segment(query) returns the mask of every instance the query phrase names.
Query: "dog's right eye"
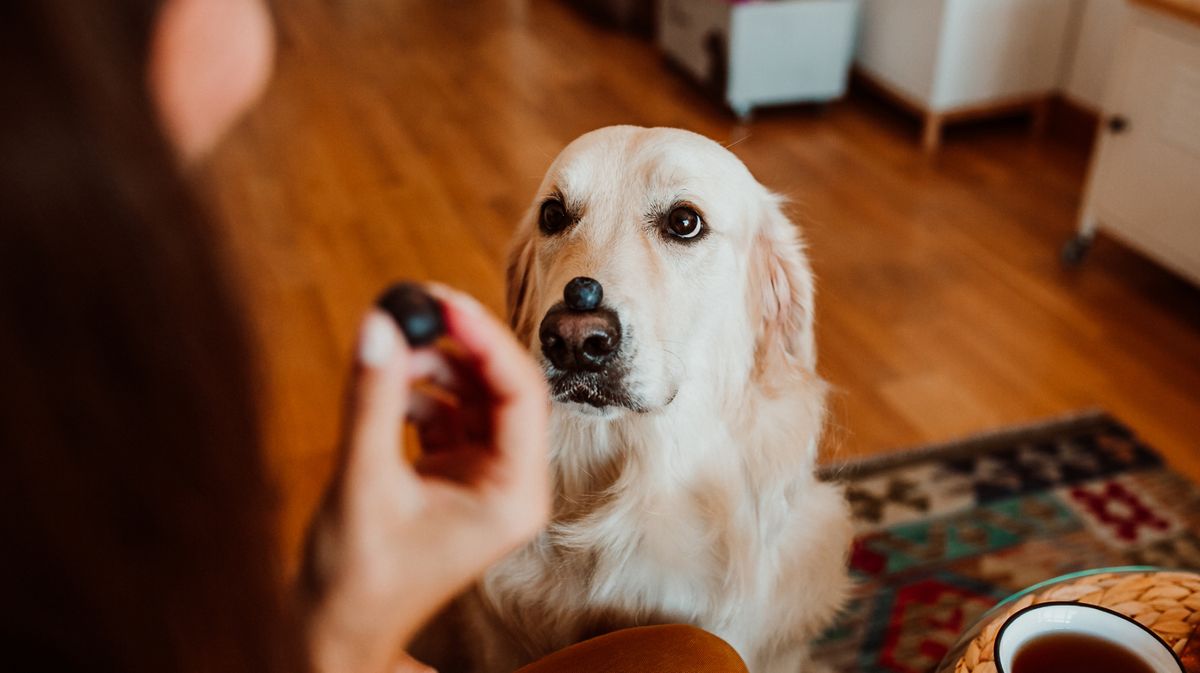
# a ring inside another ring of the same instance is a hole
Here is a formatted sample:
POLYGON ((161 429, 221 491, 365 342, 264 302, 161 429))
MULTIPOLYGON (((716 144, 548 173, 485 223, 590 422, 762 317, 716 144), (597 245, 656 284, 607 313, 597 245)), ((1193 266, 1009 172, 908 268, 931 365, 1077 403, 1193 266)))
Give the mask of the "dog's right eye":
POLYGON ((572 220, 561 200, 556 198, 552 198, 545 201, 541 206, 539 223, 541 231, 545 234, 555 234, 561 231, 571 224, 572 220))

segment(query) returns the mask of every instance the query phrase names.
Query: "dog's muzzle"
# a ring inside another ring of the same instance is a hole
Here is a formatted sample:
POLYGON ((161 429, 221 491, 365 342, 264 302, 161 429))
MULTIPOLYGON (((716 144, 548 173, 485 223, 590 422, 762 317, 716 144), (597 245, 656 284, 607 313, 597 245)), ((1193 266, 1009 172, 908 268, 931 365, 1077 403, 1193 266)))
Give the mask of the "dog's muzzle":
POLYGON ((547 373, 556 400, 588 404, 596 407, 627 406, 628 397, 621 382, 624 377, 617 360, 622 341, 622 327, 618 316, 613 310, 602 306, 603 290, 599 282, 591 278, 579 277, 569 282, 564 289, 564 301, 552 307, 543 318, 538 332, 542 353, 552 369, 547 373))
POLYGON ((619 319, 612 310, 600 306, 604 292, 599 282, 591 278, 579 277, 569 282, 564 289, 564 301, 551 308, 540 323, 539 336, 543 354, 556 369, 565 373, 600 372, 609 364, 620 346, 621 328, 619 319))

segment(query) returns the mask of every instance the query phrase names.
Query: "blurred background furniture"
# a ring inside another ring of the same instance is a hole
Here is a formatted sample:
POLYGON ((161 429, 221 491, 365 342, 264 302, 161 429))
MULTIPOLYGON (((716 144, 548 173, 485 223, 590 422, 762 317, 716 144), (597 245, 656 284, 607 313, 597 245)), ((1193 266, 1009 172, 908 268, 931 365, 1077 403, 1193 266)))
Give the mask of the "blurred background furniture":
POLYGON ((1048 100, 1057 87, 1071 32, 1072 3, 1041 0, 864 0, 860 41, 856 62, 857 73, 871 86, 900 105, 920 115, 923 121, 922 144, 927 151, 938 150, 944 124, 958 120, 1009 113, 1025 108, 1033 113, 1035 130, 1045 124, 1048 100))
POLYGON ((853 51, 858 0, 779 0, 772 2, 739 2, 732 0, 659 0, 658 43, 663 52, 682 69, 716 93, 739 117, 746 118, 756 106, 828 101, 844 95, 853 51))
POLYGON ((1200 283, 1200 3, 1195 0, 1136 2, 1118 44, 1103 107, 1105 118, 1084 194, 1078 235, 1063 250, 1063 258, 1070 263, 1080 262, 1099 227, 1195 282, 1200 283))
POLYGON ((605 24, 640 35, 654 35, 655 3, 647 0, 569 0, 570 3, 591 17, 605 24))

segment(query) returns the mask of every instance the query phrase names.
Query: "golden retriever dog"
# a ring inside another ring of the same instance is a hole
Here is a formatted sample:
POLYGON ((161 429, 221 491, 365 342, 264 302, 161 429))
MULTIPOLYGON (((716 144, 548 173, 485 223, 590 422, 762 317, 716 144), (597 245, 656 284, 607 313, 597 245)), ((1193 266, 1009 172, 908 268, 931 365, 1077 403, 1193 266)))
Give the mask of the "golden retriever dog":
POLYGON ((505 672, 590 636, 631 625, 689 623, 721 636, 740 653, 753 673, 798 672, 806 669, 806 644, 834 618, 848 587, 846 557, 851 537, 849 514, 839 489, 815 479, 814 464, 823 426, 825 385, 815 371, 813 279, 796 227, 782 214, 781 199, 760 184, 736 156, 708 138, 678 129, 623 127, 600 128, 573 141, 554 161, 516 235, 509 271, 509 306, 514 329, 543 365, 553 398, 551 448, 556 497, 551 524, 535 541, 501 561, 457 604, 458 625, 470 646, 471 670, 505 672))

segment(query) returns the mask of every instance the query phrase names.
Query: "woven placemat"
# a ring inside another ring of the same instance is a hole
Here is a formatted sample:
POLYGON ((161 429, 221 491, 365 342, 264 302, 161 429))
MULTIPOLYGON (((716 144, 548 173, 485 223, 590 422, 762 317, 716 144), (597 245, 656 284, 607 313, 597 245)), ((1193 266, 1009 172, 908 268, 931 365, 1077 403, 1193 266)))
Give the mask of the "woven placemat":
POLYGON ((1182 653, 1193 631, 1200 622, 1200 574, 1185 572, 1140 572, 1136 573, 1101 573, 1058 584, 1026 595, 995 616, 970 643, 955 667, 955 673, 996 673, 997 669, 994 660, 994 644, 997 633, 1010 616, 1029 606, 1052 601, 1084 603, 1104 607, 1128 616, 1153 630, 1178 653, 1182 653))

